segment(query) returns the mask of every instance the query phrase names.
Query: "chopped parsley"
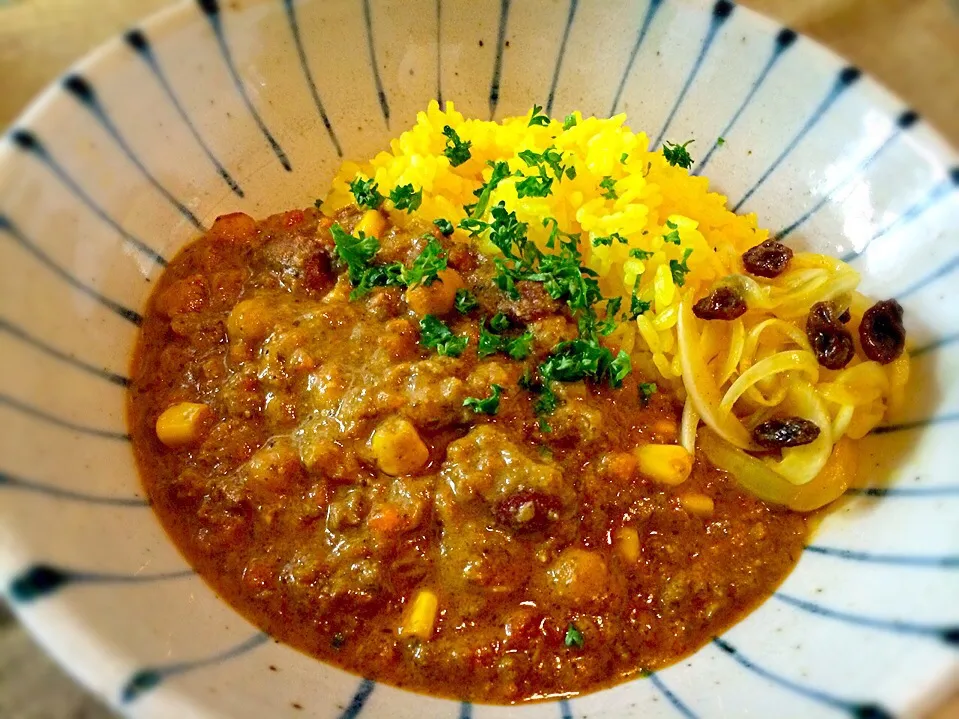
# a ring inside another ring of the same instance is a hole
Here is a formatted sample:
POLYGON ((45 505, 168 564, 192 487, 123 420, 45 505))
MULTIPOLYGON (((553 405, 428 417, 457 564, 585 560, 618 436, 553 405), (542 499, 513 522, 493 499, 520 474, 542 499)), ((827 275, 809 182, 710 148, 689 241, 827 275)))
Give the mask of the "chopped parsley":
POLYGON ((454 226, 450 220, 443 218, 438 218, 433 221, 434 225, 443 236, 448 237, 452 235, 454 231, 454 226))
POLYGON ((665 224, 670 231, 663 235, 664 242, 679 245, 681 240, 678 230, 678 225, 669 220, 667 220, 665 224))
POLYGON ((585 641, 582 633, 572 622, 568 626, 564 640, 564 643, 567 648, 575 648, 580 649, 584 647, 585 641))
POLYGON ((631 368, 630 358, 623 350, 614 357, 611 350, 601 345, 594 339, 579 338, 560 343, 540 366, 540 373, 546 381, 573 382, 589 378, 595 381, 606 381, 614 388, 619 387, 631 368))
POLYGON ((538 169, 545 178, 547 168, 551 169, 556 180, 561 181, 565 175, 571 179, 575 176, 575 169, 571 167, 569 168, 561 164, 563 159, 562 153, 558 151, 552 145, 539 154, 529 149, 519 152, 518 156, 528 167, 538 169), (572 169, 572 175, 568 174, 572 169))
POLYGON ((405 210, 408 212, 412 212, 418 209, 421 205, 423 196, 422 189, 414 191, 413 184, 399 185, 390 191, 389 198, 393 203, 396 210, 405 210))
POLYGON ((604 176, 598 186, 605 191, 603 197, 607 199, 614 200, 618 198, 618 195, 615 190, 615 180, 610 176, 604 176))
POLYGON ((536 126, 548 126, 550 122, 550 118, 545 114, 542 113, 543 107, 534 104, 532 112, 528 124, 529 127, 536 126))
POLYGON ((499 409, 500 397, 503 389, 500 385, 492 384, 491 387, 492 393, 489 397, 482 399, 471 397, 464 399, 463 406, 472 408, 475 413, 481 413, 489 415, 495 415, 499 409))
POLYGON ((685 283, 685 276, 690 272, 687 261, 692 252, 692 248, 685 248, 683 255, 682 260, 669 260, 669 266, 673 281, 678 287, 683 287, 685 283))
POLYGON ((620 163, 624 165, 627 161, 628 157, 628 153, 622 153, 620 157, 620 163))
POLYGON ((439 273, 447 268, 447 256, 442 246, 435 237, 430 236, 428 243, 421 252, 414 260, 410 267, 402 269, 402 280, 408 286, 413 286, 419 284, 430 285, 437 279, 439 273))
POLYGON ((375 286, 403 285, 402 275, 403 266, 398 263, 383 265, 374 265, 370 263, 380 247, 376 237, 366 237, 362 233, 357 237, 345 232, 337 222, 331 226, 336 256, 347 265, 348 275, 354 287, 349 299, 354 300, 369 292, 375 286))
POLYGON ((421 334, 420 343, 428 349, 435 349, 439 355, 457 357, 464 351, 468 343, 468 337, 454 334, 447 325, 433 315, 426 315, 420 320, 419 325, 421 334))
POLYGON ((479 303, 475 295, 465 288, 461 288, 456 291, 454 306, 457 311, 462 314, 467 314, 478 307, 479 303))
POLYGON ((471 158, 471 141, 462 141, 454 129, 450 125, 445 125, 441 133, 447 138, 444 154, 449 160, 452 166, 456 167, 464 163, 471 158))
POLYGON ((656 383, 643 382, 639 386, 639 390, 640 400, 643 407, 648 406, 650 399, 657 391, 657 387, 656 383))
POLYGON ((629 251, 629 257, 641 260, 647 260, 651 258, 654 253, 649 251, 643 250, 639 248, 631 248, 629 251))
POLYGON ((628 319, 633 320, 651 309, 651 302, 640 300, 638 296, 640 277, 636 277, 630 299, 630 308, 627 314, 628 319))
POLYGON ((477 353, 479 357, 486 357, 496 353, 501 347, 502 338, 498 335, 487 330, 485 321, 480 324, 480 332, 478 340, 478 346, 477 353))
POLYGON ((565 131, 570 129, 578 124, 575 114, 571 113, 565 117, 563 124, 563 130, 565 131))
POLYGON ((527 197, 548 197, 551 193, 551 187, 553 179, 543 175, 535 175, 531 176, 526 176, 515 185, 517 193, 517 197, 521 199, 527 197))
POLYGON ((671 165, 686 169, 691 168, 693 161, 686 147, 694 141, 690 140, 680 145, 668 142, 664 142, 662 150, 664 156, 667 162, 671 165))
MULTIPOLYGON (((492 169, 490 179, 473 193, 478 199, 476 204, 464 206, 464 210, 471 220, 476 220, 484 215, 488 207, 491 194, 498 184, 511 175, 508 163, 504 161, 488 161, 487 163, 492 169)), ((469 220, 460 221, 460 227, 464 229, 471 229, 463 224, 469 220)), ((471 236, 475 236, 471 230, 471 236)))
POLYGON ((358 176, 349 185, 351 193, 353 194, 357 206, 361 208, 365 208, 373 210, 378 209, 384 200, 383 195, 379 192, 378 187, 374 180, 370 179, 365 180, 358 176))
POLYGON ((508 329, 510 323, 508 317, 502 312, 494 314, 490 321, 490 326, 495 332, 499 333, 508 329))
POLYGON ((606 314, 605 319, 596 326, 598 332, 603 336, 607 336, 615 330, 616 324, 616 316, 622 304, 622 297, 617 296, 608 299, 606 306, 606 314))
POLYGON ((614 241, 620 244, 627 244, 627 239, 618 233, 613 232, 611 235, 602 237, 595 237, 591 240, 593 247, 604 246, 611 246, 614 241))
POLYGON ((316 199, 313 204, 316 209, 320 210, 322 206, 323 202, 324 201, 320 199, 316 199))
POLYGON ((716 141, 716 145, 719 146, 723 146, 726 142, 725 138, 723 136, 719 136, 716 141))

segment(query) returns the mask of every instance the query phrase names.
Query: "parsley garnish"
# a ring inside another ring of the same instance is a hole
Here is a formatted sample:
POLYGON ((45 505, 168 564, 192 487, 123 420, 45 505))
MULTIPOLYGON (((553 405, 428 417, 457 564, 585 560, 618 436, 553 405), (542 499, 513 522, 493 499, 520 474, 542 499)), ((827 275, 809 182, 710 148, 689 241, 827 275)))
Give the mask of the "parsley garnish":
POLYGON ((377 184, 371 179, 365 180, 358 176, 349 185, 357 206, 361 208, 365 207, 372 210, 378 209, 382 203, 384 199, 383 195, 379 193, 377 184))
POLYGON ((667 162, 671 165, 687 169, 691 168, 693 161, 686 148, 694 141, 692 139, 681 145, 668 142, 664 142, 662 150, 664 156, 667 162))
POLYGON ((722 146, 724 145, 726 141, 724 137, 723 136, 719 136, 716 141, 717 146, 722 146))
POLYGON ((597 329, 602 336, 607 336, 615 330, 616 324, 616 314, 618 313, 622 303, 622 297, 616 297, 608 298, 606 308, 606 315, 604 320, 597 325, 597 329))
POLYGON ((403 282, 408 286, 413 286, 417 284, 430 285, 437 279, 439 273, 447 268, 447 258, 443 247, 435 237, 430 236, 428 243, 415 259, 409 268, 403 268, 402 273, 403 282))
POLYGON ((640 383, 639 388, 640 400, 643 407, 648 406, 651 396, 657 392, 657 385, 654 383, 643 382, 645 383, 640 383))
POLYGON ((575 114, 571 113, 565 117, 563 124, 563 130, 565 131, 570 129, 578 124, 575 114))
POLYGON ((522 334, 506 342, 504 348, 507 354, 514 360, 522 360, 530 355, 533 338, 532 331, 527 331, 522 334))
POLYGON ((550 122, 550 118, 546 114, 541 114, 543 109, 541 106, 534 104, 532 112, 528 124, 529 127, 536 126, 548 126, 550 122))
POLYGON ((421 334, 420 343, 427 348, 436 350, 439 355, 457 357, 464 351, 468 343, 468 337, 454 334, 447 325, 433 315, 425 315, 419 322, 421 334))
POLYGON ((618 198, 618 196, 615 190, 615 180, 610 176, 604 176, 599 185, 600 188, 605 190, 603 197, 607 199, 614 200, 618 198))
POLYGON ((370 262, 379 248, 379 242, 374 236, 366 237, 361 232, 358 238, 346 232, 338 223, 334 223, 331 227, 336 255, 347 265, 350 279, 354 285, 358 284, 363 274, 368 268, 370 262))
POLYGON ((540 366, 540 373, 546 381, 573 382, 588 378, 597 381, 607 380, 612 388, 618 388, 631 368, 630 360, 625 351, 621 351, 614 357, 611 350, 601 345, 594 339, 578 339, 562 342, 554 348, 553 352, 540 366))
MULTIPOLYGON (((483 216, 487 209, 492 192, 500 182, 510 176, 510 170, 507 162, 503 161, 494 162, 489 160, 487 163, 492 169, 490 179, 473 193, 478 199, 474 205, 464 207, 464 211, 474 220, 483 216)), ((467 229, 471 229, 464 226, 465 220, 460 222, 460 227, 467 229)), ((471 232, 471 237, 476 235, 471 232)))
POLYGON ((499 407, 500 397, 503 389, 500 385, 491 384, 492 395, 484 399, 469 397, 463 401, 463 406, 472 408, 475 413, 483 413, 491 416, 496 414, 499 407))
POLYGON ((692 252, 692 248, 685 248, 681 261, 673 260, 668 261, 673 281, 679 287, 683 287, 685 283, 685 277, 690 270, 687 264, 687 260, 692 252))
POLYGON ((521 199, 527 197, 546 197, 551 194, 551 187, 553 179, 540 174, 539 176, 527 176, 522 180, 516 183, 517 197, 521 199))
POLYGON ((441 133, 447 138, 444 154, 449 160, 452 167, 456 167, 462 164, 471 158, 471 141, 462 141, 454 129, 450 125, 445 125, 441 133))
POLYGON ((316 199, 313 204, 316 209, 320 210, 322 206, 323 201, 320 199, 316 199))
POLYGON ((480 324, 480 332, 478 340, 478 346, 477 353, 480 358, 495 354, 501 347, 501 342, 502 338, 486 329, 485 321, 480 324))
POLYGON ((503 313, 497 313, 490 319, 490 326, 494 331, 498 333, 502 332, 508 328, 510 323, 508 317, 503 313))
POLYGON ((547 167, 551 169, 556 180, 561 181, 564 174, 572 179, 575 175, 575 169, 566 167, 562 165, 563 155, 552 146, 550 146, 541 153, 536 153, 531 150, 525 150, 518 153, 518 157, 523 160, 528 167, 539 169, 540 173, 545 177, 547 167), (574 170, 571 176, 569 170, 574 170))
POLYGON ((396 186, 389 194, 390 199, 393 203, 396 210, 405 210, 408 212, 412 212, 418 209, 422 202, 422 189, 415 191, 412 184, 396 186))
POLYGON ((585 643, 583 635, 572 622, 570 623, 567 629, 564 641, 565 647, 582 649, 585 643))
POLYGON ((628 157, 628 153, 622 153, 620 157, 620 163, 624 165, 627 161, 628 157))
POLYGON ((678 230, 678 225, 668 220, 665 223, 670 232, 663 235, 663 239, 665 243, 669 243, 679 245, 681 240, 678 230))
POLYGON ((466 314, 478 307, 479 303, 476 297, 468 290, 464 288, 460 288, 456 292, 454 303, 455 309, 462 314, 466 314))
POLYGON ((629 257, 641 260, 647 260, 653 256, 653 252, 643 250, 639 248, 631 248, 629 251, 629 257))
POLYGON ((591 242, 594 247, 603 246, 611 246, 615 241, 621 244, 627 244, 627 239, 618 233, 612 233, 611 235, 603 237, 594 237, 591 242))
POLYGON ((447 237, 451 236, 454 230, 454 227, 450 220, 443 218, 438 218, 433 221, 434 225, 443 236, 447 237))
POLYGON ((630 299, 630 308, 627 314, 628 319, 633 320, 651 309, 651 302, 640 300, 638 296, 638 292, 640 281, 640 277, 636 277, 630 299))

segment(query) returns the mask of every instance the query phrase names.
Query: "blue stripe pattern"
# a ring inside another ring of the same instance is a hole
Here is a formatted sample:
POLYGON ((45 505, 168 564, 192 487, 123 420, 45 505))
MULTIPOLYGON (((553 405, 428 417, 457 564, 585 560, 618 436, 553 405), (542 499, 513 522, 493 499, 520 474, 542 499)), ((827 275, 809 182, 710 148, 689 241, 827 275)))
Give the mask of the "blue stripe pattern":
POLYGON ((162 69, 145 34, 139 29, 131 29, 124 37, 125 41, 132 50, 142 59, 153 74, 164 93, 205 155, 212 164, 221 178, 238 197, 245 197, 242 189, 217 158, 202 137, 177 96, 162 69))
POLYGON ((457 719, 472 719, 472 704, 468 702, 461 702, 459 714, 457 719))
POLYGON ((350 702, 340 715, 338 719, 356 719, 362 711, 366 702, 373 691, 375 687, 375 683, 368 679, 364 678, 357 687, 350 702))
POLYGON ((224 33, 220 11, 219 0, 197 0, 199 7, 208 19, 228 71, 236 89, 261 132, 285 170, 292 171, 292 167, 287 156, 264 122, 248 94, 237 69, 224 33))
POLYGON ((863 247, 858 250, 850 252, 841 259, 845 262, 852 262, 865 253, 874 242, 890 232, 903 226, 913 221, 950 195, 952 191, 959 187, 959 167, 949 170, 949 177, 932 188, 928 194, 905 210, 895 219, 879 230, 866 243, 863 247))
POLYGON ((119 316, 137 326, 142 325, 142 318, 140 314, 107 298, 91 287, 79 280, 56 263, 34 243, 28 239, 10 219, 4 215, 0 214, 0 231, 10 237, 22 248, 28 252, 49 270, 75 289, 90 297, 119 316))
POLYGON ((903 289, 896 293, 897 298, 901 300, 909 296, 946 277, 955 271, 959 266, 959 255, 956 255, 925 276, 903 289))
POLYGON ((32 602, 48 596, 67 585, 88 583, 99 584, 136 584, 149 583, 193 577, 197 574, 191 569, 151 574, 119 574, 92 572, 83 572, 59 568, 48 565, 41 564, 33 566, 16 576, 11 582, 8 590, 11 598, 15 601, 22 603, 32 602))
POLYGON ((733 212, 738 212, 743 205, 762 185, 768 178, 791 153, 843 94, 850 87, 861 77, 861 72, 855 67, 846 67, 839 72, 832 86, 823 99, 785 148, 733 208, 733 212))
POLYGON ((5 472, 0 472, 0 489, 13 489, 42 495, 46 497, 81 502, 86 504, 104 506, 145 508, 150 506, 149 500, 136 497, 106 497, 65 489, 55 486, 22 478, 5 472))
POLYGON ((851 173, 841 180, 827 192, 808 210, 788 226, 779 231, 774 239, 781 241, 814 215, 843 188, 856 179, 860 178, 879 156, 918 120, 918 115, 911 110, 906 110, 897 119, 895 125, 880 146, 858 165, 851 173))
POLYGON ((649 675, 649 679, 659 691, 684 719, 696 719, 697 715, 688 708, 663 682, 655 673, 649 675))
POLYGON ((125 683, 120 692, 120 701, 124 704, 132 703, 145 693, 155 688, 164 681, 176 676, 204 667, 222 663, 238 657, 263 645, 269 640, 269 636, 259 631, 257 634, 237 645, 224 651, 202 659, 176 663, 164 666, 146 668, 136 673, 125 683))
POLYGON ((959 341, 959 334, 953 334, 933 340, 927 344, 912 350, 910 354, 912 358, 917 358, 929 353, 935 352, 945 347, 947 347, 959 341))
POLYGON ((370 4, 370 0, 363 0, 363 10, 367 36, 370 62, 377 94, 382 114, 387 128, 390 126, 390 111, 385 91, 381 79, 379 66, 377 61, 373 30, 372 11, 370 4))
POLYGON ((293 36, 299 61, 305 77, 311 96, 330 139, 339 158, 343 156, 341 146, 333 128, 322 101, 306 55, 295 10, 294 0, 283 0, 288 22, 293 36))
POLYGON ((753 661, 743 655, 733 646, 721 638, 714 638, 713 643, 720 649, 729 655, 741 666, 761 677, 804 698, 844 711, 849 715, 857 719, 893 719, 893 715, 878 705, 858 703, 839 698, 825 692, 803 685, 774 673, 758 665, 753 661))
POLYGON ((637 56, 649 29, 650 25, 658 10, 663 3, 663 0, 649 0, 649 4, 647 8, 638 32, 637 38, 631 51, 630 55, 614 96, 609 113, 610 116, 615 115, 618 106, 621 100, 624 89, 633 68, 637 56))
POLYGON ((880 498, 928 498, 959 497, 959 485, 946 485, 942 486, 904 488, 890 487, 851 488, 845 492, 850 496, 860 496, 880 498))
POLYGON ((564 698, 559 701, 559 705, 560 715, 561 719, 573 719, 573 714, 570 702, 564 698))
POLYGON ((877 619, 826 608, 820 605, 780 593, 774 593, 774 597, 786 604, 814 615, 854 625, 887 632, 932 638, 937 639, 951 646, 959 648, 959 625, 951 626, 936 626, 896 620, 877 619))
POLYGON ((872 430, 872 434, 877 435, 887 434, 920 429, 927 427, 959 421, 959 413, 952 413, 906 422, 890 425, 879 426, 872 430))
POLYGON ((839 548, 812 545, 804 547, 806 552, 853 561, 908 567, 925 567, 959 569, 959 555, 951 556, 918 556, 883 554, 864 552, 839 548))
MULTIPOLYGON (((776 64, 783 55, 796 41, 797 35, 794 31, 788 28, 783 28, 776 36, 771 55, 760 72, 746 96, 732 117, 721 131, 718 137, 723 137, 728 135, 756 94, 763 85, 776 64)), ((703 171, 715 151, 720 145, 717 138, 710 149, 691 174, 698 175, 703 171)))
POLYGON ((133 248, 161 266, 169 264, 165 258, 144 242, 126 230, 93 199, 53 157, 33 132, 23 129, 15 129, 10 136, 12 141, 17 148, 32 155, 42 163, 82 202, 100 219, 116 231, 133 248))
POLYGON ((0 318, 0 330, 12 336, 42 353, 106 381, 122 387, 128 386, 130 381, 127 377, 114 373, 102 368, 91 365, 73 356, 55 348, 32 335, 18 326, 1 317, 0 318))
POLYGON ((201 231, 205 229, 193 212, 170 192, 146 167, 127 142, 100 102, 92 86, 86 78, 76 74, 70 74, 63 82, 64 88, 93 115, 121 151, 155 189, 161 194, 197 229, 201 231))
POLYGON ((121 441, 130 441, 130 435, 123 433, 93 428, 68 421, 41 410, 5 394, 0 393, 0 406, 5 406, 23 414, 58 427, 93 437, 121 441))
POLYGON ((578 0, 570 0, 567 18, 562 38, 555 65, 550 88, 546 104, 546 114, 551 115, 552 113, 555 95, 566 51, 571 30, 576 14, 578 6, 578 0))
POLYGON ((500 95, 500 86, 506 33, 511 0, 500 0, 500 12, 494 66, 489 95, 489 115, 491 120, 494 118, 500 95))
POLYGON ((436 20, 436 41, 437 45, 436 56, 436 99, 441 109, 443 108, 442 73, 442 0, 436 0, 435 10, 436 20))
POLYGON ((668 114, 663 126, 650 148, 652 150, 660 146, 673 120, 676 113, 681 105, 700 70, 703 63, 715 39, 718 32, 732 13, 735 7, 729 0, 718 0, 713 8, 710 24, 697 57, 671 109, 668 114))

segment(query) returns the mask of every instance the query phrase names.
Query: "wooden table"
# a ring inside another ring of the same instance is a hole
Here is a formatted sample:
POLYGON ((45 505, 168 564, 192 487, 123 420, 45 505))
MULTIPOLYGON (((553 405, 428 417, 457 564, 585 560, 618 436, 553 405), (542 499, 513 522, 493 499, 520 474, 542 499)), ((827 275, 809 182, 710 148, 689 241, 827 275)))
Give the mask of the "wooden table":
MULTIPOLYGON (((819 40, 883 82, 959 147, 959 0, 739 0, 743 3, 819 40)), ((34 95, 84 53, 141 18, 166 5, 168 0, 0 0, 0 129, 10 123, 34 95)), ((65 676, 33 643, 0 606, 0 717, 15 719, 108 719, 113 715, 65 676)), ((959 719, 959 699, 935 715, 934 719, 959 719)))

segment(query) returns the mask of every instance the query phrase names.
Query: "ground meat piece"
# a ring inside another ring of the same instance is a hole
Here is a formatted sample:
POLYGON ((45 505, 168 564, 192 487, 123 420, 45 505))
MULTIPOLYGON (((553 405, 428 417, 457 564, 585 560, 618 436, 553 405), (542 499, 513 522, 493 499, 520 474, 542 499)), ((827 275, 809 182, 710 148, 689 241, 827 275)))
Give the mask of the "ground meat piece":
POLYGON ((775 278, 784 271, 793 255, 793 251, 785 245, 774 240, 767 240, 762 243, 747 250, 742 256, 745 269, 751 274, 766 278, 775 278))
POLYGON ((895 299, 878 302, 865 312, 859 327, 860 343, 864 353, 869 359, 885 364, 892 362, 902 354, 905 346, 905 329, 903 323, 903 308, 895 299))
POLYGON ((550 521, 558 518, 559 502, 556 498, 539 492, 531 491, 521 491, 500 502, 495 508, 495 516, 501 523, 519 531, 525 530, 536 531, 544 529, 550 521))
POLYGON ((181 313, 195 313, 201 311, 206 305, 208 297, 208 290, 204 277, 199 274, 195 274, 173 283, 156 298, 154 306, 157 312, 169 318, 181 313))
POLYGON ((518 299, 510 299, 504 296, 498 309, 512 319, 524 323, 531 322, 550 315, 555 315, 560 307, 559 302, 551 298, 542 283, 524 280, 516 283, 515 287, 519 295, 518 299))
POLYGON ((336 281, 332 271, 330 259, 320 245, 312 240, 296 235, 286 235, 279 239, 272 240, 263 247, 262 254, 266 270, 276 276, 284 286, 290 289, 301 287, 314 293, 324 293, 330 289, 336 281))
POLYGON ((693 308, 693 312, 698 318, 706 320, 732 320, 742 316, 747 310, 747 306, 744 300, 733 288, 723 286, 716 289, 712 293, 696 302, 693 308))
POLYGON ((814 441, 820 435, 820 429, 815 423, 800 417, 786 417, 762 422, 753 429, 753 439, 760 446, 766 449, 776 449, 806 445, 814 441))
POLYGON ((847 365, 854 355, 855 350, 852 335, 837 319, 835 306, 828 302, 819 302, 812 307, 806 323, 806 333, 819 364, 829 369, 836 370, 841 369, 847 365))

